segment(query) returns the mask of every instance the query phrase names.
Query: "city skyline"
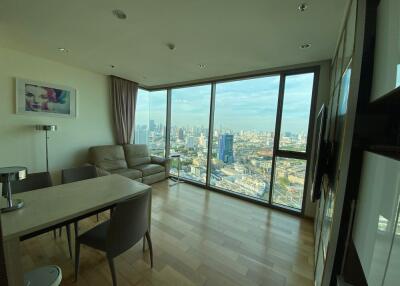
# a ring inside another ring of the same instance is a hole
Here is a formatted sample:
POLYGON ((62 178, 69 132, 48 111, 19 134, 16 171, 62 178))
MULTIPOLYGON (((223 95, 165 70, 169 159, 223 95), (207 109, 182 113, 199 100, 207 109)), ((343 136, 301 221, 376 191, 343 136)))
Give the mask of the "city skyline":
MULTIPOLYGON (((256 131, 274 131, 276 116, 279 87, 279 76, 270 76, 244 80, 219 83, 216 86, 215 118, 224 122, 224 128, 230 129, 234 131, 246 130, 250 129, 256 131), (242 115, 240 122, 236 120, 242 115)), ((181 126, 187 126, 189 121, 192 126, 208 126, 210 104, 211 84, 197 86, 172 89, 172 101, 171 120, 174 125, 181 126), (179 105, 179 113, 174 111, 179 105)), ((299 134, 303 132, 307 133, 313 83, 313 73, 287 76, 285 87, 284 108, 284 125, 291 128, 287 131, 299 134)), ((166 116, 166 90, 151 92, 139 89, 136 110, 136 125, 148 125, 151 118, 157 124, 165 124, 166 116)))
MULTIPOLYGON (((183 179, 205 184, 209 175, 209 184, 213 187, 238 193, 269 202, 269 193, 272 189, 272 203, 301 209, 306 172, 307 160, 274 156, 275 130, 279 123, 275 122, 277 117, 280 82, 280 76, 269 76, 216 83, 214 118, 212 129, 214 134, 209 135, 211 84, 171 89, 171 121, 168 131, 166 126, 167 90, 152 92, 140 90, 138 95, 135 128, 135 142, 148 145, 152 155, 165 156, 166 135, 169 131, 169 153, 180 153, 180 165, 176 160, 172 160, 170 174, 177 176, 178 172, 183 179), (211 152, 211 160, 209 165, 208 152, 211 152)), ((306 151, 310 110, 312 97, 314 73, 285 75, 284 93, 280 126, 279 149, 289 151, 302 153, 306 151)))

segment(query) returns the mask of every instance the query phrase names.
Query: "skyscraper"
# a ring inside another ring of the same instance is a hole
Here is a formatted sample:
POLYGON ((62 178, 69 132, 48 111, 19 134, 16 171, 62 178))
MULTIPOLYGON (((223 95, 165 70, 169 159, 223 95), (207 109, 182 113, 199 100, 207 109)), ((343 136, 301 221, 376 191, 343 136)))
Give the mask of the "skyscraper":
POLYGON ((181 127, 178 132, 178 139, 180 140, 184 140, 184 131, 181 127))
POLYGON ((156 129, 156 125, 154 120, 149 120, 149 131, 155 131, 156 129))
POLYGON ((224 134, 219 137, 219 142, 218 159, 226 163, 230 164, 234 162, 233 149, 233 135, 228 134, 224 134))
POLYGON ((147 126, 143 125, 145 126, 137 126, 135 132, 135 144, 148 144, 148 131, 147 126))

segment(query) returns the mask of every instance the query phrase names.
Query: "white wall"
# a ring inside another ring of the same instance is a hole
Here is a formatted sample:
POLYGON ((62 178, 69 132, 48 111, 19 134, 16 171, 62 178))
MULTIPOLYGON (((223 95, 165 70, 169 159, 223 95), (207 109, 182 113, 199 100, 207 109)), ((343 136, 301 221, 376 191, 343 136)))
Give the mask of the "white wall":
POLYGON ((112 124, 111 102, 109 94, 109 82, 106 76, 18 52, 0 48, 0 167, 16 165, 26 166, 30 172, 45 171, 45 132, 35 130, 34 125, 39 124, 57 124, 58 131, 50 133, 49 148, 49 164, 55 183, 59 182, 59 174, 61 169, 80 165, 86 162, 88 147, 98 145, 114 143, 112 124), (15 115, 15 77, 17 77, 73 87, 77 89, 78 115, 75 119, 42 116, 20 115, 15 115))

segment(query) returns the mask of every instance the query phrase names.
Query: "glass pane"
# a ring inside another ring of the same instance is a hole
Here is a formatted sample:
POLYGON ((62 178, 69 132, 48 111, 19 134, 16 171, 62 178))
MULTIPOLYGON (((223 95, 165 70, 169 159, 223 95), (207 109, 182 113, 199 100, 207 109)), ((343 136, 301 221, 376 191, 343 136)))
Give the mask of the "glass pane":
POLYGON ((337 86, 341 83, 340 82, 343 72, 343 66, 344 48, 344 40, 346 31, 344 30, 342 35, 340 39, 339 48, 338 46, 337 61, 336 73, 335 82, 335 86, 337 86))
POLYGON ((307 73, 305 74, 301 74, 286 76, 284 92, 284 96, 282 114, 282 119, 279 145, 279 149, 283 150, 303 152, 306 152, 309 120, 313 89, 314 73, 307 73))
POLYGON ((214 119, 214 130, 212 146, 211 185, 223 189, 264 200, 268 200, 269 195, 274 137, 280 76, 271 76, 216 84, 215 114, 214 119))
POLYGON ((356 23, 357 5, 357 0, 353 0, 352 3, 346 25, 346 35, 344 51, 343 71, 348 65, 353 54, 355 38, 356 23))
POLYGON ((165 90, 150 92, 140 89, 139 88, 137 99, 135 123, 135 144, 147 144, 149 148, 151 155, 165 156, 165 145, 166 111, 167 92, 165 90))
POLYGON ((142 89, 138 89, 137 101, 136 105, 135 118, 135 122, 134 143, 137 144, 148 144, 149 122, 149 92, 142 89))
MULTIPOLYGON (((170 154, 177 153, 181 155, 181 163, 180 176, 187 179, 203 183, 206 183, 207 149, 211 90, 211 85, 203 85, 184 88, 171 89, 171 113, 170 154)), ((177 175, 178 162, 175 159, 171 164, 170 174, 177 175)))
POLYGON ((304 187, 306 168, 307 161, 299 159, 286 158, 276 157, 275 168, 273 191, 272 199, 274 204, 278 204, 298 209, 301 209, 302 205, 304 187))
POLYGON ((396 0, 383 0, 378 4, 375 46, 374 52, 373 77, 371 96, 370 101, 374 101, 396 88, 400 86, 400 22, 399 17, 400 5, 400 1, 396 0))
POLYGON ((165 155, 166 121, 167 95, 167 91, 165 90, 150 92, 149 99, 149 149, 151 150, 151 154, 164 157, 165 155))

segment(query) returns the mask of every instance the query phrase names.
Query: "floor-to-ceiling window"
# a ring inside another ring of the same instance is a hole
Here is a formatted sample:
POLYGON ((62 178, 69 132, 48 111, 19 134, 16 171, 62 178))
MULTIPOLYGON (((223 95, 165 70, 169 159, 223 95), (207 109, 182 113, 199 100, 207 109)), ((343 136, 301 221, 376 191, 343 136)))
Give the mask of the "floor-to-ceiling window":
POLYGON ((211 186, 268 201, 271 181, 271 175, 274 141, 275 126, 279 89, 280 75, 261 77, 217 83, 215 95, 214 129, 213 136, 211 170, 211 186))
POLYGON ((277 128, 280 132, 278 148, 275 153, 274 178, 272 197, 272 203, 298 209, 302 208, 304 188, 306 175, 307 161, 307 149, 310 115, 314 82, 314 73, 300 73, 302 74, 284 75, 284 83, 281 114, 281 120, 277 124, 277 128))
POLYGON ((180 176, 186 179, 202 183, 206 183, 207 166, 209 121, 211 90, 211 84, 180 88, 175 88, 171 90, 171 116, 170 139, 170 154, 178 153, 181 157, 181 161, 180 167, 178 163, 176 159, 171 162, 171 174, 177 175, 178 171, 178 166, 180 169, 180 176))
POLYGON ((147 144, 152 155, 163 156, 165 155, 166 125, 167 90, 154 91, 150 92, 139 88, 137 99, 136 108, 134 140, 136 144, 147 144))
POLYGON ((180 167, 176 158, 172 158, 170 175, 178 176, 178 168, 181 179, 190 181, 266 203, 301 211, 303 203, 309 153, 310 120, 315 83, 316 69, 311 69, 307 72, 278 72, 272 75, 220 81, 199 85, 171 88, 167 90, 152 92, 140 90, 138 98, 136 116, 136 142, 148 144, 153 154, 159 155, 172 154, 179 154, 181 159, 180 167), (168 150, 164 150, 165 144, 168 150))

